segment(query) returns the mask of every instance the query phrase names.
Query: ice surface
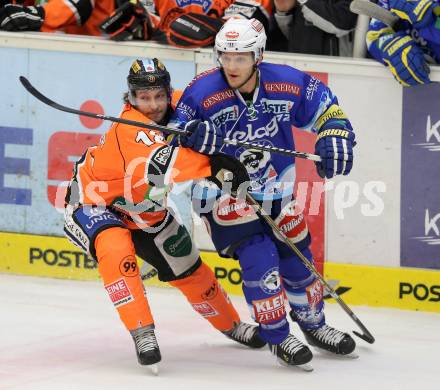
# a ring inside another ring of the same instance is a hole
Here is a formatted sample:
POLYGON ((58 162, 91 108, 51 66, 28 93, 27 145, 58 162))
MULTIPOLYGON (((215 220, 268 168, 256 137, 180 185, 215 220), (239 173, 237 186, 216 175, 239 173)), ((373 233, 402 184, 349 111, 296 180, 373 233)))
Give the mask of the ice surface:
MULTIPOLYGON (((156 321, 157 335, 163 359, 159 367, 159 376, 155 377, 144 367, 138 365, 132 340, 120 321, 100 282, 82 282, 8 275, 0 275, 0 389, 101 389, 190 390, 295 389, 313 390, 318 389, 352 390, 365 389, 440 389, 440 314, 361 307, 351 307, 376 338, 376 344, 370 345, 357 338, 359 359, 349 360, 315 352, 313 361, 314 371, 309 374, 298 369, 279 366, 267 349, 254 351, 230 341, 196 314, 176 289, 148 288, 148 297, 156 321)), ((356 329, 355 323, 335 304, 329 304, 326 308, 327 323, 348 331, 356 329)), ((232 298, 244 320, 250 320, 243 297, 232 298)), ((298 336, 302 336, 294 324, 291 329, 298 336)))

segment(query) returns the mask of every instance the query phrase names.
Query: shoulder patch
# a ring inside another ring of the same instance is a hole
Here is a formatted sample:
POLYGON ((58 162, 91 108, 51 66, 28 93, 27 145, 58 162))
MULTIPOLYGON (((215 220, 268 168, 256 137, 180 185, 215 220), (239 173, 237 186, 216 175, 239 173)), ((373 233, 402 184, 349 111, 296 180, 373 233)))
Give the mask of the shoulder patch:
POLYGON ((165 145, 157 149, 153 152, 151 156, 147 167, 146 178, 150 184, 158 187, 162 187, 167 184, 170 169, 172 169, 175 152, 175 147, 169 145, 165 145))

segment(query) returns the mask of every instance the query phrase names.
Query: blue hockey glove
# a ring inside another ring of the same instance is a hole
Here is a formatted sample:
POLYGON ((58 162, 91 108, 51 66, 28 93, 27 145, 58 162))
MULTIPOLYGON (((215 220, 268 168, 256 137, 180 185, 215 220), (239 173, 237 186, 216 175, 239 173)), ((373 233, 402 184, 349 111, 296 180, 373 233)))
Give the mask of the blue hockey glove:
POLYGON ((389 0, 390 11, 395 14, 402 19, 406 20, 412 24, 414 28, 418 29, 429 26, 434 24, 435 19, 434 10, 438 5, 438 4, 429 0, 389 0))
POLYGON ((19 5, 7 4, 2 8, 0 10, 0 30, 11 31, 39 31, 43 23, 45 15, 45 9, 41 6, 32 6, 26 7, 19 5))
POLYGON ((348 175, 352 168, 353 162, 353 151, 355 135, 352 131, 343 129, 326 129, 319 132, 315 147, 315 153, 321 156, 322 161, 316 163, 318 173, 320 177, 332 178, 333 176, 341 174, 348 175))
POLYGON ((200 153, 211 155, 219 152, 223 144, 223 134, 221 130, 208 122, 209 121, 192 120, 185 125, 184 130, 188 133, 184 135, 180 135, 180 144, 181 146, 190 148, 200 153))
POLYGON ((429 74, 430 71, 422 52, 415 41, 408 35, 404 32, 399 32, 379 38, 381 39, 379 48, 382 52, 382 58, 384 62, 390 69, 395 79, 403 86, 411 86, 430 83, 429 74))

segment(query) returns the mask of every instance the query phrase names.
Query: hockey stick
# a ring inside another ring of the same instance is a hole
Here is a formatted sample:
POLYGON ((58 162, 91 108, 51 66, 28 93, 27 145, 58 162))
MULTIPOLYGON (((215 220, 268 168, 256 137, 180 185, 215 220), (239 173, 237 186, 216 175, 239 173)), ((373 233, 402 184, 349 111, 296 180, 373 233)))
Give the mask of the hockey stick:
MULTIPOLYGON (((147 129, 155 130, 176 135, 183 135, 187 132, 178 129, 154 124, 149 124, 137 121, 130 120, 79 110, 64 106, 57 103, 45 96, 34 87, 24 76, 20 76, 19 79, 21 83, 28 92, 43 103, 55 109, 66 112, 79 115, 135 126, 147 129)), ((267 146, 251 142, 225 138, 223 143, 234 146, 241 146, 248 149, 254 149, 288 156, 301 158, 314 161, 321 161, 321 157, 318 155, 271 146, 267 146)))
POLYGON ((354 13, 361 15, 365 15, 379 20, 381 21, 396 31, 400 29, 400 18, 395 15, 390 11, 378 5, 367 0, 353 0, 350 5, 350 10, 354 13))
POLYGON ((331 297, 335 299, 343 309, 364 333, 353 331, 354 334, 365 341, 371 344, 375 343, 375 338, 373 336, 353 312, 347 305, 319 273, 314 266, 290 240, 285 235, 279 228, 272 218, 263 210, 259 203, 255 201, 251 195, 247 192, 246 201, 253 206, 256 212, 281 236, 286 245, 288 245, 299 258, 306 268, 324 285, 331 297))

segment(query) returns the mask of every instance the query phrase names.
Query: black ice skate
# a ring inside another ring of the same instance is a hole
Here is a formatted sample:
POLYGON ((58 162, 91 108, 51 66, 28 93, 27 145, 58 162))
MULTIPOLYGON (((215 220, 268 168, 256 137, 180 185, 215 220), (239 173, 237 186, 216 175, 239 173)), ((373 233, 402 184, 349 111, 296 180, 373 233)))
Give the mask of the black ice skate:
MULTIPOLYGON (((161 355, 160 350, 155 336, 154 329, 150 326, 140 328, 130 332, 133 338, 135 345, 138 361, 142 365, 154 365, 161 361, 161 355)), ((156 374, 158 373, 157 366, 152 367, 153 373, 156 374)))
POLYGON ((258 333, 258 326, 245 323, 240 321, 233 329, 224 333, 227 337, 237 342, 247 346, 251 348, 262 348, 267 343, 261 339, 258 333))
POLYGON ((357 357, 357 355, 352 353, 356 347, 356 343, 350 335, 325 324, 321 327, 314 330, 308 330, 302 329, 303 332, 308 343, 311 345, 339 355, 352 355, 349 357, 357 357))
POLYGON ((307 371, 312 371, 313 369, 311 365, 307 364, 312 360, 313 356, 309 348, 294 336, 289 334, 286 339, 282 343, 278 344, 269 344, 269 347, 272 353, 277 356, 278 361, 283 365, 296 366, 303 369, 307 371))

